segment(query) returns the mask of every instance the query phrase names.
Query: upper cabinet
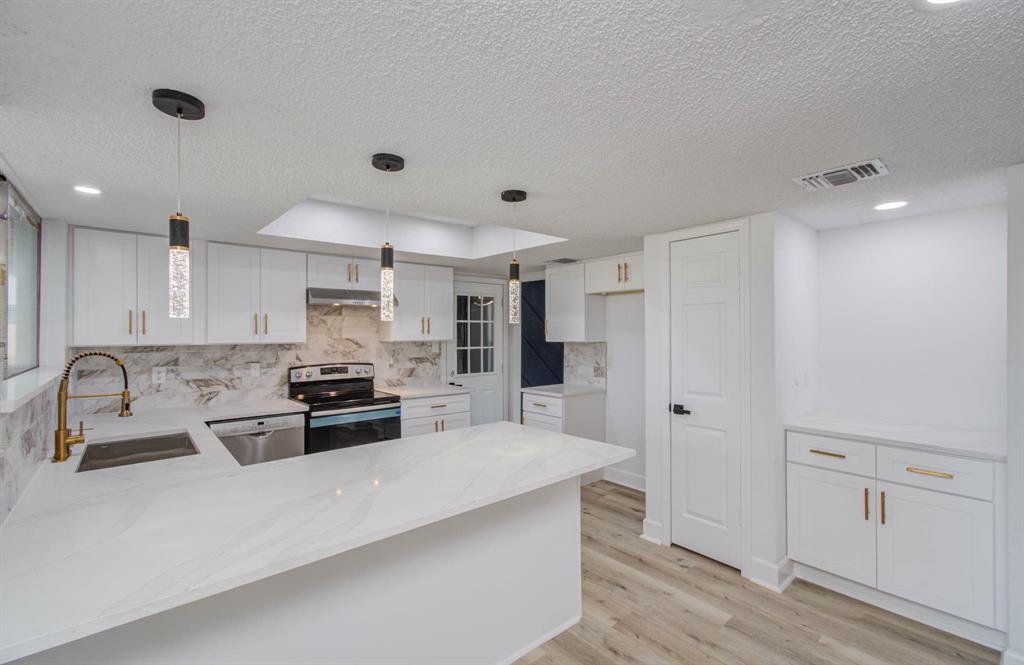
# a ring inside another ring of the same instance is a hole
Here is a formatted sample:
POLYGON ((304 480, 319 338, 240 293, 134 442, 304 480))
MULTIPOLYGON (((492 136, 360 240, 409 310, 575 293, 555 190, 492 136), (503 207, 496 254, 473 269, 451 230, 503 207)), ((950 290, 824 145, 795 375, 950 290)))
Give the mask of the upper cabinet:
POLYGON ((637 253, 628 255, 608 258, 585 262, 585 291, 589 294, 605 294, 610 293, 643 290, 643 253, 637 253))
POLYGON ((441 341, 453 339, 454 333, 454 273, 453 268, 403 263, 396 263, 394 268, 396 306, 394 322, 381 322, 381 340, 386 341, 441 341))
MULTIPOLYGON (((169 317, 168 288, 168 251, 166 238, 87 229, 75 229, 73 241, 73 289, 72 338, 74 346, 176 345, 193 343, 193 319, 173 319, 169 317)), ((193 309, 197 300, 193 297, 193 309)))
POLYGON ((213 243, 209 243, 207 270, 207 342, 229 344, 244 343, 300 343, 306 341, 306 312, 305 301, 306 275, 306 255, 302 253, 213 243))
POLYGON ((586 264, 580 263, 561 266, 549 266, 546 270, 546 278, 545 293, 547 318, 545 322, 546 340, 550 342, 594 342, 605 341, 605 300, 603 296, 588 294, 585 287, 586 264))
POLYGON ((314 288, 352 289, 367 290, 379 290, 380 284, 380 266, 379 261, 372 259, 349 258, 329 255, 308 254, 308 287, 314 288))

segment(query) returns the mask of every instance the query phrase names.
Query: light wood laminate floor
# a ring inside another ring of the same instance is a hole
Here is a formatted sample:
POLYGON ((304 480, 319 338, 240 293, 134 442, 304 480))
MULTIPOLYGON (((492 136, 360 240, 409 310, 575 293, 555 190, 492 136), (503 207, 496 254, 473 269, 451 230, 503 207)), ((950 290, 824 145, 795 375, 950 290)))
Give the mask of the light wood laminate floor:
POLYGON ((835 664, 839 665, 864 664, 936 665, 950 663, 998 663, 999 653, 891 613, 798 580, 781 595, 764 589, 742 578, 736 570, 679 547, 662 547, 639 539, 644 509, 644 494, 604 481, 582 488, 583 621, 519 660, 518 665, 681 663, 700 665, 835 664))

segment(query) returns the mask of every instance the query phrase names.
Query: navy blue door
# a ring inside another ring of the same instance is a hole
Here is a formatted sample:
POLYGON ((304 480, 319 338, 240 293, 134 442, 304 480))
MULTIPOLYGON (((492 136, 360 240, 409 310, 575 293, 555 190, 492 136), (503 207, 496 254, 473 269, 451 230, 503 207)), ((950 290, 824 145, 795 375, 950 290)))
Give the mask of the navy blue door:
POLYGON ((522 285, 522 311, 521 388, 563 383, 563 344, 546 342, 544 332, 545 308, 545 281, 526 281, 522 285))

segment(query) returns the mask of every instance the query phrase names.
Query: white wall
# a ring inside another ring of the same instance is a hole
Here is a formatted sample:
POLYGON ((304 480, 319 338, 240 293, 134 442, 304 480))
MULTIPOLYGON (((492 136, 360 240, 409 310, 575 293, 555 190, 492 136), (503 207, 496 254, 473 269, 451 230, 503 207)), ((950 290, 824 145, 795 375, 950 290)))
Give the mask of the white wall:
POLYGON ((606 442, 637 450, 635 457, 605 469, 605 479, 640 490, 644 489, 644 295, 638 293, 607 296, 606 311, 607 358, 606 407, 606 442))
POLYGON ((1008 500, 1008 596, 1009 602, 1008 645, 1003 657, 1003 665, 1024 665, 1024 163, 1008 168, 1008 331, 1008 390, 1006 402, 1009 416, 1007 426, 1008 453, 1007 472, 1008 500))
POLYGON ((819 353, 818 410, 885 417, 929 424, 1002 430, 1006 421, 1006 206, 994 205, 819 232, 819 353))

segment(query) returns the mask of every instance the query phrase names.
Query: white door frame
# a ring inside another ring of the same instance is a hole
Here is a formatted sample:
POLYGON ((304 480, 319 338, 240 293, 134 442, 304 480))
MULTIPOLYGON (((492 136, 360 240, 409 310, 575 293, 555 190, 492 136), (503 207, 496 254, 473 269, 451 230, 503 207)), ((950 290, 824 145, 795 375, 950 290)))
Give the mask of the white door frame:
MULTIPOLYGON (((504 350, 500 359, 503 390, 505 394, 503 400, 503 414, 505 420, 509 420, 510 386, 509 380, 510 362, 511 331, 513 327, 508 325, 507 308, 507 288, 503 288, 502 300, 502 322, 496 322, 496 326, 500 324, 504 333, 504 350)), ((492 285, 500 285, 507 287, 507 280, 496 277, 481 275, 467 274, 454 272, 454 282, 465 282, 492 285)), ((450 341, 442 342, 441 349, 441 380, 442 384, 448 384, 450 380, 448 361, 448 345, 456 343, 454 338, 450 341)), ((457 306, 453 310, 453 321, 457 313, 457 306)), ((457 329, 453 323, 453 329, 457 334, 457 329)), ((453 299, 456 297, 453 289, 453 299)))
POLYGON ((740 273, 740 400, 742 411, 740 434, 741 532, 741 569, 748 568, 751 558, 751 489, 750 314, 750 218, 741 218, 645 237, 645 373, 646 467, 648 510, 644 520, 642 538, 667 546, 672 543, 671 448, 671 365, 663 360, 671 355, 671 274, 670 249, 673 242, 735 231, 739 233, 740 273))

